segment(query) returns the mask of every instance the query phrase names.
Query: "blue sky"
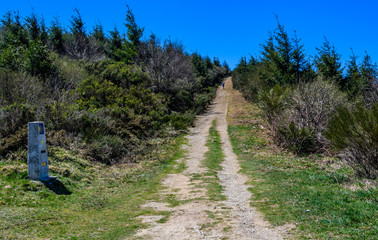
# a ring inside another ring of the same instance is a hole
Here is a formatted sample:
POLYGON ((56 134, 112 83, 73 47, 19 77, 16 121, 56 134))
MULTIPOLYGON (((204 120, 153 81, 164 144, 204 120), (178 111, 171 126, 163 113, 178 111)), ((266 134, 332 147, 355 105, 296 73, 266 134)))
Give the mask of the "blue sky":
POLYGON ((0 0, 1 5, 0 12, 1 16, 10 10, 19 10, 22 16, 27 16, 34 10, 37 14, 43 15, 48 25, 54 16, 59 16, 62 23, 67 27, 74 8, 78 8, 87 25, 88 31, 98 20, 102 23, 106 31, 112 30, 115 24, 122 32, 124 29, 126 3, 133 9, 138 24, 145 27, 145 36, 153 32, 162 39, 169 38, 182 41, 188 52, 198 51, 203 55, 213 57, 217 56, 222 61, 227 61, 233 68, 238 62, 241 56, 259 55, 260 46, 267 38, 268 32, 274 30, 276 25, 275 14, 279 16, 280 21, 291 35, 295 29, 298 37, 302 39, 307 55, 316 55, 316 47, 320 47, 324 41, 324 37, 334 44, 337 50, 342 56, 343 61, 347 60, 351 53, 351 47, 360 60, 366 50, 371 55, 374 61, 378 61, 378 27, 376 18, 378 7, 378 2, 364 0, 354 1, 346 0, 342 1, 322 0, 315 1, 265 0, 256 1, 238 0, 228 1, 184 0, 180 1, 166 0, 131 0, 127 1, 115 0, 100 1, 74 0, 55 1, 51 0, 0 0))

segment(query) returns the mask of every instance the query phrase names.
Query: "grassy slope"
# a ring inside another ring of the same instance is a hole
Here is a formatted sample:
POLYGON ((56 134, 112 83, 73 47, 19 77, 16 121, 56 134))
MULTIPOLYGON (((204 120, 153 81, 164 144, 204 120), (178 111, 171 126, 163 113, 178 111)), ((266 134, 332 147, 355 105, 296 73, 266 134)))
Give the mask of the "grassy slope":
POLYGON ((287 223, 294 223, 297 227, 292 231, 294 237, 302 239, 375 239, 378 234, 377 214, 378 210, 377 198, 378 192, 375 187, 370 187, 354 177, 352 170, 336 159, 323 158, 319 156, 299 157, 275 151, 266 132, 262 127, 263 123, 261 115, 258 109, 255 105, 245 102, 237 91, 229 90, 230 95, 229 114, 228 118, 229 124, 229 132, 234 150, 240 159, 243 171, 248 175, 252 186, 249 190, 253 193, 252 204, 260 210, 270 222, 276 225, 281 225, 287 223))
MULTIPOLYGON (((142 163, 126 166, 111 167, 103 165, 97 165, 80 158, 71 153, 59 148, 49 148, 50 174, 55 176, 73 193, 69 195, 56 195, 43 185, 26 179, 27 165, 22 161, 0 161, 0 239, 121 239, 133 235, 137 229, 144 226, 136 217, 145 214, 149 214, 151 210, 139 208, 145 201, 152 199, 169 202, 169 199, 154 199, 164 197, 154 193, 161 190, 160 180, 168 173, 182 170, 182 165, 176 165, 175 160, 183 156, 181 148, 185 138, 181 137, 164 144, 153 153, 146 157, 142 163)), ((169 212, 161 212, 160 215, 169 215, 169 212)))

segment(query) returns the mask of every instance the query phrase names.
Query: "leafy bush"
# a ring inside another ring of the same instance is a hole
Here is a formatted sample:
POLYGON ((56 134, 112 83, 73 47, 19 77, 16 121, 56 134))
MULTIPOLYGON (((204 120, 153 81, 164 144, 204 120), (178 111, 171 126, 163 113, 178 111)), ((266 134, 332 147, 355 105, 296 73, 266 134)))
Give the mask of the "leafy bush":
POLYGON ((359 107, 354 110, 349 110, 345 107, 339 108, 336 115, 330 120, 328 129, 324 135, 330 140, 331 144, 336 150, 340 151, 339 153, 340 157, 350 164, 356 171, 359 175, 371 178, 376 178, 378 175, 378 106, 376 103, 371 110, 363 107, 359 107))
POLYGON ((261 91, 258 98, 259 100, 259 104, 260 108, 264 111, 265 115, 270 123, 273 124, 277 119, 282 112, 284 108, 286 95, 286 90, 278 85, 275 85, 273 88, 268 91, 261 91))
POLYGON ((295 124, 294 122, 290 122, 289 127, 280 127, 278 136, 285 147, 298 154, 305 153, 310 153, 316 150, 317 143, 317 139, 314 130, 310 128, 309 129, 303 128, 298 128, 295 124))

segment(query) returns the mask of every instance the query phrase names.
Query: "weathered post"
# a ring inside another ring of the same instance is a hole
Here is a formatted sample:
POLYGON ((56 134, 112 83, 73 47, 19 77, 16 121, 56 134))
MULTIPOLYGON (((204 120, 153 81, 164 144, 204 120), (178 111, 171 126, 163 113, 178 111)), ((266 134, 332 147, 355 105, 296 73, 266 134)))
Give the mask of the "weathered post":
POLYGON ((49 173, 48 162, 46 141, 44 123, 40 121, 35 122, 29 122, 28 125, 28 178, 35 180, 45 180, 49 178, 49 173))

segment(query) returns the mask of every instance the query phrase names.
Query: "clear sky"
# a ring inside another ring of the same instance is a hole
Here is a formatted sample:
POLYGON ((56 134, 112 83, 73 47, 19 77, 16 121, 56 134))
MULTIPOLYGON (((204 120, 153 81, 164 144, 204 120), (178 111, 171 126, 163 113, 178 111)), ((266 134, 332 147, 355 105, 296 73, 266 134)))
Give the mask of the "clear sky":
POLYGON ((366 50, 371 55, 374 61, 378 61, 378 27, 377 22, 378 1, 370 0, 314 0, 310 1, 304 0, 299 1, 287 0, 229 0, 158 0, 104 0, 100 1, 92 0, 0 0, 0 14, 4 15, 8 10, 19 10, 22 16, 28 16, 33 10, 38 14, 43 16, 49 25, 54 16, 59 16, 62 23, 67 27, 74 8, 79 8, 88 30, 98 21, 102 23, 106 31, 112 30, 115 24, 121 31, 125 30, 123 24, 125 22, 126 4, 130 6, 135 14, 137 23, 145 28, 145 36, 153 32, 162 39, 169 38, 182 41, 188 52, 198 51, 203 55, 213 57, 217 56, 222 61, 227 61, 233 68, 239 61, 240 57, 260 54, 260 44, 267 40, 268 32, 274 30, 276 25, 275 14, 279 16, 280 21, 291 35, 295 29, 304 44, 307 55, 316 55, 315 48, 322 45, 325 36, 334 45, 344 61, 350 56, 352 47, 357 56, 361 59, 366 50))

